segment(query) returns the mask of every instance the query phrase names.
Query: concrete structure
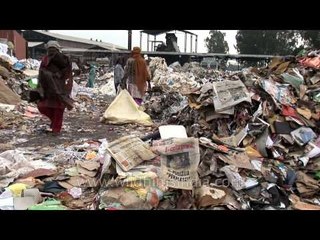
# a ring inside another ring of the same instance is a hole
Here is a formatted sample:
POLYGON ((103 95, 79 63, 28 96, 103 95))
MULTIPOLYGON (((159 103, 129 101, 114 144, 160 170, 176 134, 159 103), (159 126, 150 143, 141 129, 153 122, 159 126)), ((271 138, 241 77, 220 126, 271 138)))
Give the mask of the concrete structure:
POLYGON ((13 54, 19 59, 25 59, 27 56, 27 42, 19 32, 15 30, 0 30, 0 39, 2 39, 5 41, 3 42, 9 41, 13 43, 14 45, 14 50, 13 54))
POLYGON ((125 50, 126 48, 117 45, 96 40, 91 40, 75 37, 54 33, 46 31, 34 30, 27 30, 22 33, 24 37, 28 42, 29 52, 29 56, 33 58, 39 59, 46 53, 45 44, 50 40, 54 40, 58 41, 62 48, 62 52, 68 55, 72 58, 76 59, 81 62, 93 61, 97 58, 101 58, 108 57, 112 52, 116 52, 120 50, 125 50))
MULTIPOLYGON (((169 39, 166 40, 170 42, 171 42, 171 40, 174 45, 177 45, 177 42, 170 39, 170 35, 172 36, 176 34, 172 33, 168 33, 173 31, 175 32, 177 31, 182 32, 185 34, 184 45, 184 51, 182 52, 187 52, 187 40, 188 34, 190 37, 190 44, 189 42, 190 49, 190 53, 193 52, 197 53, 198 41, 198 35, 186 30, 143 30, 141 31, 140 32, 140 47, 142 50, 142 39, 143 33, 148 35, 147 36, 147 51, 149 51, 149 47, 151 43, 151 47, 150 50, 152 51, 156 51, 157 46, 156 46, 158 43, 163 44, 161 41, 157 41, 157 36, 163 34, 167 34, 169 39), (150 35, 154 37, 154 40, 150 40, 150 35), (194 52, 193 49, 193 44, 195 47, 194 52), (193 42, 193 36, 195 41, 193 42)), ((176 49, 175 52, 181 52, 183 51, 178 50, 179 46, 175 46, 176 49)))

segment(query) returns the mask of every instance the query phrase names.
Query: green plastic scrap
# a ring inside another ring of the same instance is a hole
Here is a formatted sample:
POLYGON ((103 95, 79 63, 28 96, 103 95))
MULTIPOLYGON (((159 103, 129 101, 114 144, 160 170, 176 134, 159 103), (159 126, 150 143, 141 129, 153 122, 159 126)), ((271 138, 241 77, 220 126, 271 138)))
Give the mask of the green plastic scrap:
POLYGON ((283 76, 284 82, 285 82, 291 85, 296 89, 299 94, 300 91, 300 85, 302 85, 304 81, 303 77, 301 78, 300 76, 296 76, 286 73, 281 74, 282 78, 283 76))
POLYGON ((67 208, 65 206, 61 205, 61 202, 57 200, 53 199, 49 199, 44 202, 36 205, 34 205, 28 208, 28 210, 67 210, 67 208))
POLYGON ((306 55, 308 51, 304 49, 303 49, 296 55, 298 56, 302 56, 306 55))
POLYGON ((34 78, 33 78, 29 80, 28 83, 29 87, 33 89, 36 89, 38 86, 38 79, 34 78))
POLYGON ((315 179, 320 180, 320 171, 315 174, 315 179))
POLYGON ((320 102, 320 92, 318 92, 313 95, 313 100, 316 102, 320 102))

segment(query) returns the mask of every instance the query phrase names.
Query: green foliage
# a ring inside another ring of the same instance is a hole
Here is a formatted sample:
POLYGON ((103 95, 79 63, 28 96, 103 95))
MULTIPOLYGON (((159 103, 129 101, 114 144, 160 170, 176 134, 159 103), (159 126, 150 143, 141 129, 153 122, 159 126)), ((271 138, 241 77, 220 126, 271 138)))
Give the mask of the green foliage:
POLYGON ((225 33, 223 33, 220 31, 215 30, 211 30, 210 32, 210 36, 205 39, 205 43, 209 53, 228 53, 229 51, 229 47, 227 41, 225 41, 225 33))

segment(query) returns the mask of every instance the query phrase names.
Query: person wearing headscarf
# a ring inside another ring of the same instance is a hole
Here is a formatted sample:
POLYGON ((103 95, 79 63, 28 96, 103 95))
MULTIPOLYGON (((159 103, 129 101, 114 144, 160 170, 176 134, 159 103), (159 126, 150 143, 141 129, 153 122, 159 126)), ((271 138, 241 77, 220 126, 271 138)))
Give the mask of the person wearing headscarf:
POLYGON ((8 55, 13 56, 15 56, 14 52, 15 48, 14 44, 10 41, 9 40, 7 44, 8 46, 8 55))
POLYGON ((148 70, 147 64, 145 60, 141 55, 141 49, 138 47, 134 47, 132 51, 131 50, 131 55, 127 61, 125 69, 125 72, 122 84, 122 88, 127 88, 128 91, 138 105, 141 105, 142 101, 143 98, 146 92, 148 85, 150 86, 150 76, 148 70))
POLYGON ((38 79, 39 83, 38 90, 42 99, 37 103, 38 110, 52 121, 50 126, 54 135, 56 135, 60 133, 62 127, 63 117, 64 111, 66 107, 70 110, 73 108, 73 100, 69 97, 71 92, 73 83, 72 70, 72 64, 69 58, 65 55, 60 52, 60 44, 56 41, 49 41, 46 45, 47 50, 47 54, 42 60, 40 66, 38 79))
POLYGON ((95 66, 91 64, 90 66, 89 77, 88 81, 86 86, 90 88, 93 88, 94 87, 94 83, 96 75, 96 71, 95 66))
POLYGON ((114 70, 114 82, 116 93, 118 90, 118 86, 120 85, 122 78, 123 80, 124 74, 123 63, 123 59, 124 58, 118 57, 116 61, 116 64, 114 70))

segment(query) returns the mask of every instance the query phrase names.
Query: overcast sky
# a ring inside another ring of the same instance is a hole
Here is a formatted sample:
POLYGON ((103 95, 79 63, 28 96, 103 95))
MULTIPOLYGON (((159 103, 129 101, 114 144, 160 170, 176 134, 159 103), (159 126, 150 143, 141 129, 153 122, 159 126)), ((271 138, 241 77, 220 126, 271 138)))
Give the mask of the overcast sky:
MULTIPOLYGON (((128 31, 126 30, 50 30, 50 32, 58 33, 88 39, 92 38, 92 39, 96 40, 96 39, 122 46, 127 47, 128 39, 127 41, 128 31)), ((207 52, 204 42, 205 38, 209 36, 209 30, 187 30, 198 35, 198 52, 203 53, 207 52)), ((236 43, 235 37, 238 30, 219 30, 226 33, 226 39, 229 45, 229 53, 232 54, 238 53, 237 52, 234 47, 236 43)), ((133 30, 132 38, 132 42, 133 46, 140 46, 140 30, 133 30)), ((178 39, 178 44, 180 51, 184 52, 184 41, 185 37, 184 33, 177 31, 176 35, 178 39)), ((147 46, 146 44, 147 40, 147 35, 143 33, 143 43, 142 50, 147 51, 147 46)), ((165 33, 157 37, 157 41, 165 41, 165 33)), ((190 35, 188 35, 187 44, 187 52, 190 52, 190 35)), ((195 49, 195 40, 193 37, 193 52, 195 49)), ((149 40, 154 40, 152 35, 149 40)))

